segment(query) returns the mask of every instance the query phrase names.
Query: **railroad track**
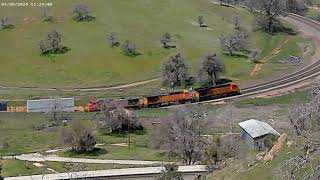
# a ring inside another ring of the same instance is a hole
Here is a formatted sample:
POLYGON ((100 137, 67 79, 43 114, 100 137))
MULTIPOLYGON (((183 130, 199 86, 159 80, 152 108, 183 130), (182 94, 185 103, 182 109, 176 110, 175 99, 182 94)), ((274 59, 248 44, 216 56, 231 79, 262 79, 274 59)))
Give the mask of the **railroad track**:
MULTIPOLYGON (((320 59, 315 62, 300 69, 292 73, 287 75, 268 82, 248 87, 241 89, 241 95, 239 95, 228 97, 211 100, 198 102, 192 104, 202 104, 220 102, 231 100, 235 100, 245 98, 252 96, 283 89, 297 84, 302 82, 306 80, 309 80, 316 77, 320 75, 320 59)), ((311 19, 294 14, 289 14, 288 17, 299 22, 304 24, 314 29, 320 33, 320 23, 311 19)), ((167 106, 168 107, 173 107, 184 106, 188 104, 179 104, 181 105, 177 105, 167 106)))
MULTIPOLYGON (((292 73, 274 80, 264 83, 248 87, 245 88, 241 90, 241 95, 239 95, 228 97, 211 100, 199 102, 198 102, 194 104, 199 104, 219 102, 231 100, 234 100, 256 95, 283 89, 302 82, 306 80, 312 79, 320 75, 320 60, 317 60, 317 61, 296 71, 292 73)), ((320 23, 317 22, 308 18, 307 18, 294 14, 289 13, 288 17, 290 18, 299 21, 320 32, 320 23)), ((178 105, 176 106, 180 106, 182 105, 178 105)))

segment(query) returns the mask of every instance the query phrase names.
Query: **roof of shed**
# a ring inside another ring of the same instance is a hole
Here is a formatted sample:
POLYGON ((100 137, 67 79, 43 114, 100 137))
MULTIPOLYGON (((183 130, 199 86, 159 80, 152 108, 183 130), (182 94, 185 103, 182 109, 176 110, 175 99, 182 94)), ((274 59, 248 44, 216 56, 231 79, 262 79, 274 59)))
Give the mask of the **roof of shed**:
POLYGON ((251 120, 244 121, 239 123, 239 126, 249 134, 252 138, 256 138, 261 136, 269 134, 280 135, 279 133, 268 124, 264 122, 254 119, 249 119, 251 120))

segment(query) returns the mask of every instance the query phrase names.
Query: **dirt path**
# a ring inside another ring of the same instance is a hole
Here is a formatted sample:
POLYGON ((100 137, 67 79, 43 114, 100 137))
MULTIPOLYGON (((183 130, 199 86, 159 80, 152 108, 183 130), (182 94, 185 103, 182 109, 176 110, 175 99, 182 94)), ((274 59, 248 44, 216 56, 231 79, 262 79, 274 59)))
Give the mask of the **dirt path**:
POLYGON ((70 89, 65 89, 49 88, 31 87, 26 87, 8 86, 0 85, 0 88, 5 89, 14 89, 25 90, 29 90, 48 91, 53 91, 72 92, 82 92, 101 91, 108 90, 123 89, 138 86, 147 84, 153 82, 159 81, 161 79, 159 78, 155 78, 153 79, 142 81, 126 84, 115 86, 97 87, 80 88, 70 89))
POLYGON ((269 54, 262 59, 261 59, 259 63, 256 63, 253 69, 250 74, 250 76, 254 76, 258 75, 259 71, 261 71, 263 64, 265 63, 279 53, 283 48, 291 39, 291 37, 286 37, 286 40, 281 42, 282 43, 280 43, 273 49, 272 50, 269 54))

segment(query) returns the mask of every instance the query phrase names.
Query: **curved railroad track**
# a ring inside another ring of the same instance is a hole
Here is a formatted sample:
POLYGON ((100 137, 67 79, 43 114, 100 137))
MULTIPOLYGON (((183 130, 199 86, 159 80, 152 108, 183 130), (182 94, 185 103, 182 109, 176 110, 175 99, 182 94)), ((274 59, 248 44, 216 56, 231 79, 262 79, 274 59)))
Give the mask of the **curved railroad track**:
MULTIPOLYGON (((315 62, 304 67, 294 72, 287 75, 268 82, 244 88, 241 91, 241 95, 239 95, 228 97, 211 100, 198 102, 194 104, 199 104, 219 102, 238 99, 251 96, 262 94, 275 91, 276 90, 281 90, 281 89, 290 87, 298 84, 306 80, 309 80, 314 78, 320 75, 320 59, 315 62)), ((320 23, 308 18, 294 14, 289 13, 288 18, 298 21, 316 30, 320 33, 320 23)), ((175 105, 178 106, 183 106, 181 105, 175 105)))
MULTIPOLYGON (((292 73, 287 75, 268 82, 248 87, 241 89, 241 95, 234 96, 205 101, 198 102, 192 104, 198 104, 211 103, 225 101, 230 100, 234 100, 242 98, 266 93, 271 92, 296 85, 306 80, 312 79, 320 75, 320 58, 315 62, 304 67, 292 73)), ((294 14, 289 14, 287 18, 298 22, 303 24, 319 33, 317 36, 320 42, 320 23, 311 19, 301 16, 294 14)), ((95 90, 93 91, 105 90, 105 88, 97 88, 93 89, 77 89, 73 91, 88 91, 95 90)), ((183 106, 188 104, 184 104, 182 105, 174 105, 169 107, 183 106)), ((316 48, 320 48, 319 44, 316 48)), ((72 90, 66 90, 67 92, 72 90)), ((55 89, 49 89, 52 90, 57 90, 55 89)), ((115 87, 110 87, 113 88, 115 87)))

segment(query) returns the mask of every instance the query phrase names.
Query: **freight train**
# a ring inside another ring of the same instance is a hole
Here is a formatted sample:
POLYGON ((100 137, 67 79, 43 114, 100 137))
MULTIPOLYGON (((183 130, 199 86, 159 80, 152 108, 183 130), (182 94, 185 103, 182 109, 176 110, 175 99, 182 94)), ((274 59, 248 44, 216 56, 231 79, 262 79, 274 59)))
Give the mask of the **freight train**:
MULTIPOLYGON (((155 108, 173 105, 176 105, 188 103, 192 103, 210 100, 231 96, 238 95, 240 94, 240 90, 238 84, 230 80, 226 79, 222 79, 216 82, 216 86, 202 88, 198 88, 193 90, 182 90, 166 93, 159 94, 151 96, 138 97, 126 99, 116 100, 118 104, 128 109, 155 108)), ((15 112, 43 112, 47 109, 50 104, 46 103, 49 99, 44 99, 40 100, 28 100, 27 106, 13 106, 9 105, 6 101, 0 101, 0 111, 15 112), (36 102, 35 106, 31 106, 30 102, 36 102), (36 110, 33 109, 36 108, 36 110)), ((98 100, 91 100, 84 105, 86 106, 74 106, 74 98, 62 98, 60 99, 66 101, 67 104, 64 105, 64 111, 69 111, 92 112, 101 111, 102 107, 106 104, 104 99, 98 100)))
MULTIPOLYGON (((216 86, 202 88, 198 88, 193 90, 183 90, 166 93, 150 96, 131 98, 124 100, 120 100, 119 103, 128 109, 152 108, 164 107, 165 106, 175 105, 187 103, 191 103, 216 99, 231 96, 237 95, 241 94, 238 84, 230 80, 226 79, 220 79, 216 84, 216 86)), ((85 104, 85 110, 90 112, 97 111, 101 110, 103 100, 91 100, 85 104)))

